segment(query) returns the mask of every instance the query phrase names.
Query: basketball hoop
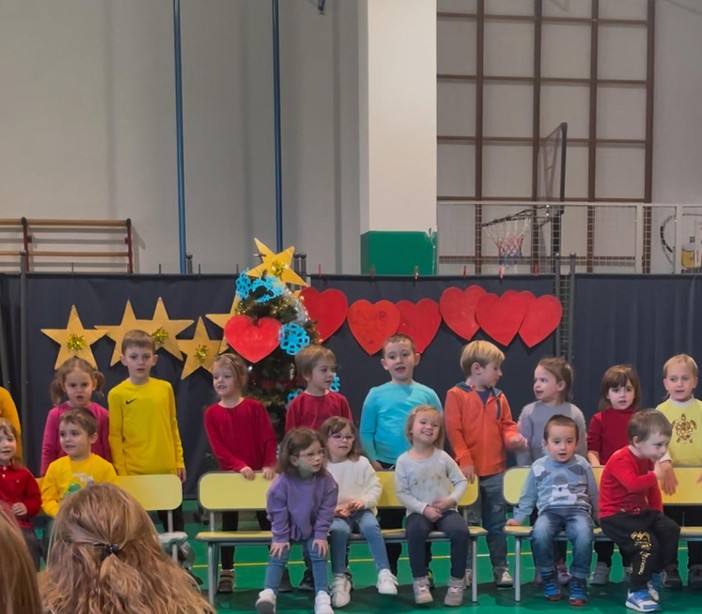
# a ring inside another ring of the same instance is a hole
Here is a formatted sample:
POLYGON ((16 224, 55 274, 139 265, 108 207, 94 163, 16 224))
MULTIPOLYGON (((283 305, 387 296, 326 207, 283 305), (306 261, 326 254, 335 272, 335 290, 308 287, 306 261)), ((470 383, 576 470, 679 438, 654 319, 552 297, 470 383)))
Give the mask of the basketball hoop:
POLYGON ((484 225, 487 234, 494 243, 498 251, 499 277, 502 278, 506 269, 512 268, 522 257, 522 246, 526 232, 530 222, 529 217, 521 217, 509 219, 500 219, 484 225))

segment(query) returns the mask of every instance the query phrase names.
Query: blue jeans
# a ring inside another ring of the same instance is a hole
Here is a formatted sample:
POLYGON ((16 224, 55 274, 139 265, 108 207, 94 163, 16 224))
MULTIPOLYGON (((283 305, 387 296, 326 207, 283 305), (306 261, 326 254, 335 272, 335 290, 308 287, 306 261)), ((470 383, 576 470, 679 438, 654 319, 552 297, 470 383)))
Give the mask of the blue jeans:
POLYGON ((336 575, 344 573, 347 569, 347 546, 349 537, 355 527, 363 535, 367 542, 378 571, 389 568, 388 558, 380 527, 374 514, 367 509, 356 512, 347 518, 335 517, 330 527, 329 542, 332 573, 336 575))
POLYGON ((479 500, 470 510, 474 512, 479 505, 482 525, 487 531, 487 543, 489 550, 491 562, 493 569, 507 569, 507 543, 504 531, 506 520, 506 507, 503 495, 503 472, 489 476, 479 477, 479 500))
POLYGON ((573 578, 586 579, 589 575, 592 557, 593 529, 592 519, 588 512, 570 507, 559 510, 549 510, 540 514, 533 527, 532 536, 532 551, 538 571, 543 575, 553 573, 554 567, 554 542, 557 535, 563 530, 572 545, 572 563, 570 569, 573 578))
MULTIPOLYGON (((320 556, 317 550, 313 548, 314 537, 310 537, 303 545, 304 553, 308 553, 310 558, 315 588, 315 594, 321 591, 328 592, 328 583, 327 561, 326 556, 320 556)), ((265 574, 264 589, 272 589, 276 595, 290 555, 291 548, 287 548, 282 554, 280 558, 269 556, 267 569, 265 574)))

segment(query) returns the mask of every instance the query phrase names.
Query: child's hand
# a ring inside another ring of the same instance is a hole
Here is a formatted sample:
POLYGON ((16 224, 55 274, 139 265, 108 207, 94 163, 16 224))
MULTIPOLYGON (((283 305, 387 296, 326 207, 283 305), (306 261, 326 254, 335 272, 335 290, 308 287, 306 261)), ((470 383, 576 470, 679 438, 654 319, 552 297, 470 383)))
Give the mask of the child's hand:
POLYGON ((460 468, 462 472, 467 479, 469 483, 473 483, 475 479, 475 467, 473 466, 466 466, 460 468))
POLYGON ((442 515, 441 511, 432 505, 428 505, 424 508, 423 515, 433 522, 438 521, 442 515))
POLYGON ((269 480, 273 479, 275 476, 275 472, 274 468, 268 467, 263 467, 262 471, 262 475, 264 479, 269 480))
POLYGON ((183 468, 177 468, 177 475, 181 482, 182 483, 186 482, 187 477, 186 470, 183 466, 183 468))
POLYGON ((290 542, 275 542, 271 544, 269 552, 272 557, 277 558, 281 558, 286 549, 290 548, 290 542))
POLYGON ((12 505, 11 509, 14 514, 19 517, 26 516, 28 510, 24 503, 18 502, 12 505))
POLYGON ((432 506, 443 512, 444 511, 449 509, 455 506, 456 504, 455 500, 449 497, 445 497, 436 500, 431 503, 431 507, 432 506))
POLYGON ((509 518, 506 522, 506 526, 519 526, 522 524, 521 523, 513 518, 509 518))
POLYGON ((344 506, 340 506, 335 509, 335 516, 344 518, 348 518, 350 516, 350 512, 347 506, 343 505, 344 506))
POLYGON ((506 447, 512 452, 516 452, 528 449, 528 442, 526 438, 521 434, 516 434, 509 442, 506 447))
POLYGON ((363 509, 365 509, 365 504, 361 499, 352 500, 347 502, 346 506, 349 512, 349 513, 353 513, 363 509))
POLYGON ((239 472, 246 480, 253 480, 255 476, 254 471, 248 466, 244 466, 246 467, 241 468, 239 472))
POLYGON ((375 471, 383 471, 384 469, 381 464, 377 461, 373 461, 372 460, 371 465, 375 471))
POLYGON ((658 480, 661 481, 661 487, 664 493, 668 495, 673 495, 676 491, 678 482, 671 461, 664 461, 662 462, 656 462, 654 466, 654 472, 658 480))
POLYGON ((328 543, 326 539, 314 539, 312 545, 312 550, 316 549, 319 556, 326 556, 328 549, 328 543))

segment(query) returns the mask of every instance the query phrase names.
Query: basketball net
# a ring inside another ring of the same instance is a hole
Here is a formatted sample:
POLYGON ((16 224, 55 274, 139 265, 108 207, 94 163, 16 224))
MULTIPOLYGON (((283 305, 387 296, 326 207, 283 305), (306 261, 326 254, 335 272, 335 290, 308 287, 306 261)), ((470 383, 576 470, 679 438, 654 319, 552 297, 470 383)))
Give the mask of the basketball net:
POLYGON ((524 238, 530 222, 529 218, 521 218, 502 221, 491 224, 485 227, 486 233, 494 243, 498 250, 499 278, 503 277, 506 269, 511 269, 522 257, 522 246, 524 238))

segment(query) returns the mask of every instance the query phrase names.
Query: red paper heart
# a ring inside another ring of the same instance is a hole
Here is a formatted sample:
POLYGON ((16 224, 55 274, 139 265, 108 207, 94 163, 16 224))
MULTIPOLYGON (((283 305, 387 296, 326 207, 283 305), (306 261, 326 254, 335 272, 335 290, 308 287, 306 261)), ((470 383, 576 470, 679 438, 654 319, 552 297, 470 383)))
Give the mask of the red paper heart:
POLYGON ((476 306, 478 302, 485 294, 485 290, 479 286, 474 285, 463 290, 453 287, 447 289, 442 293, 439 304, 440 312, 447 326, 460 337, 468 341, 473 337, 480 327, 475 317, 476 306))
POLYGON ((562 316, 562 305, 557 297, 550 295, 545 295, 533 300, 529 307, 519 330, 519 335, 528 347, 533 347, 548 337, 559 326, 562 316))
POLYGON ((261 318, 256 322, 244 315, 238 315, 229 319, 226 324, 224 330, 225 337, 230 346, 239 354, 250 362, 255 363, 269 355, 279 344, 279 334, 282 326, 279 320, 268 317, 261 318))
POLYGON ((476 319, 482 329, 493 339, 504 346, 508 346, 517 334, 524 319, 527 308, 532 299, 519 293, 510 293, 499 297, 493 294, 488 294, 479 300, 476 309, 476 319))
POLYGON ((360 300, 353 303, 348 310, 347 319, 351 332, 363 349, 371 356, 382 349, 385 339, 397 332, 400 321, 400 313, 397 307, 389 301, 383 300, 373 304, 366 300, 360 300))
POLYGON ((308 287, 302 290, 300 294, 303 300, 310 319, 316 321, 320 341, 325 341, 335 333, 345 322, 348 306, 346 295, 339 289, 328 289, 320 293, 316 288, 308 287))
POLYGON ((434 338, 441 323, 441 317, 438 304, 434 300, 428 299, 421 299, 415 304, 409 301, 403 300, 396 304, 400 314, 400 323, 397 332, 404 334, 412 339, 418 353, 423 353, 434 338))

